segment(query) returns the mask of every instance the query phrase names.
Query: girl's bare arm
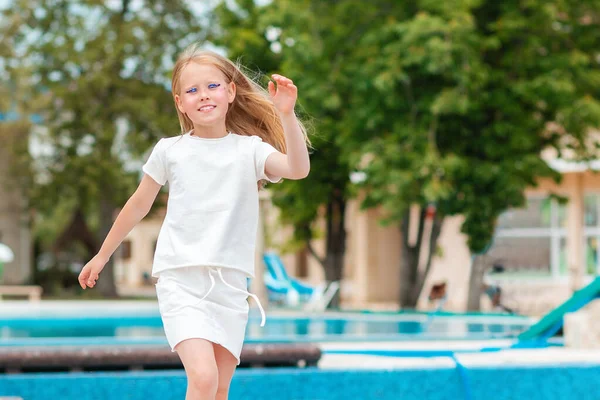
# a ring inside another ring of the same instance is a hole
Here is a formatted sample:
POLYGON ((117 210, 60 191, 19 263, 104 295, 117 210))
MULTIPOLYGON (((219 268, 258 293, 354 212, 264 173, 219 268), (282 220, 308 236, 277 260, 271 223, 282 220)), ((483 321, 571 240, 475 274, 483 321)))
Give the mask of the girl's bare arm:
POLYGON ((123 207, 104 241, 97 255, 84 266, 79 276, 79 282, 83 289, 94 286, 99 274, 112 255, 130 231, 147 215, 151 208, 161 187, 162 186, 145 174, 136 190, 123 207))

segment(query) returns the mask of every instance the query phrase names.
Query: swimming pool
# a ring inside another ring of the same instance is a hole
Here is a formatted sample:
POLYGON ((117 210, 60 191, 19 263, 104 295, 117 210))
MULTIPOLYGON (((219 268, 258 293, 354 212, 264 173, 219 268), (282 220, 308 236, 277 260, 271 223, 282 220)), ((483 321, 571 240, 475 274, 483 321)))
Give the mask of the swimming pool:
MULTIPOLYGON (((343 400, 348 398, 366 400, 449 400, 475 400, 491 398, 495 400, 568 400, 597 399, 600 391, 600 364, 555 366, 520 366, 472 367, 459 370, 453 367, 422 367, 386 370, 324 370, 315 369, 239 370, 233 377, 230 396, 231 400, 343 400)), ((186 383, 184 371, 145 371, 141 372, 113 373, 30 374, 0 376, 0 396, 18 396, 27 400, 61 399, 68 400, 128 399, 135 400, 184 399, 186 383)))
MULTIPOLYGON (((390 400, 400 398, 408 400, 427 399, 454 399, 475 400, 492 396, 499 400, 526 398, 530 400, 575 400, 600 391, 600 355, 586 354, 589 359, 574 356, 569 362, 561 349, 518 350, 510 348, 516 336, 536 321, 530 318, 504 315, 456 314, 429 315, 425 313, 352 312, 305 313, 270 310, 265 328, 259 328, 260 315, 252 312, 247 334, 247 343, 282 342, 317 342, 325 354, 318 367, 298 368, 261 368, 241 369, 234 375, 230 399, 327 400, 350 398, 390 400)), ((58 303, 44 302, 39 305, 3 302, 0 308, 0 347, 21 346, 147 344, 166 344, 156 303, 96 302, 58 303)), ((45 373, 33 372, 0 374, 0 396, 18 396, 28 400, 55 398, 86 400, 112 398, 118 393, 129 399, 146 399, 183 398, 185 390, 185 373, 180 370, 45 373)))
MULTIPOLYGON (((252 311, 247 330, 247 343, 369 341, 436 340, 471 340, 511 338, 529 327, 533 321, 525 317, 496 315, 431 315, 424 313, 324 312, 316 313, 269 311, 266 327, 259 327, 260 317, 252 311)), ((83 302, 71 303, 59 302, 51 303, 45 302, 35 306, 18 303, 0 309, 0 346, 80 344, 161 344, 166 343, 160 318, 155 302, 83 302)))

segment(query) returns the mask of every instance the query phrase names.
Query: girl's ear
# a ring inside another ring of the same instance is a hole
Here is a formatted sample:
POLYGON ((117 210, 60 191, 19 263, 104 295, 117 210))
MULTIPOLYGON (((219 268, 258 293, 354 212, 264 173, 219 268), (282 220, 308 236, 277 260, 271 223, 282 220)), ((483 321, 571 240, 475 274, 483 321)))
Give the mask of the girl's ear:
POLYGON ((184 112, 180 96, 176 94, 175 96, 174 96, 177 107, 181 113, 185 114, 185 110, 184 112))
POLYGON ((234 101, 236 94, 236 87, 234 82, 230 82, 228 85, 228 101, 230 104, 234 101))

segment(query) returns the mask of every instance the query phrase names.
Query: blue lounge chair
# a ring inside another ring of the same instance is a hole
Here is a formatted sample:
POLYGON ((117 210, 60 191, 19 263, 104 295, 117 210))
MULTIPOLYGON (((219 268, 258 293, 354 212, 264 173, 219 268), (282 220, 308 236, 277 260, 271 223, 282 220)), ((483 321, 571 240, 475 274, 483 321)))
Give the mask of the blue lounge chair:
POLYGON ((288 275, 283 262, 277 254, 269 252, 263 254, 263 260, 265 264, 266 268, 264 279, 268 292, 269 300, 292 307, 301 305, 304 309, 321 310, 325 309, 339 289, 339 282, 332 282, 327 285, 326 283, 316 286, 310 286, 288 275))

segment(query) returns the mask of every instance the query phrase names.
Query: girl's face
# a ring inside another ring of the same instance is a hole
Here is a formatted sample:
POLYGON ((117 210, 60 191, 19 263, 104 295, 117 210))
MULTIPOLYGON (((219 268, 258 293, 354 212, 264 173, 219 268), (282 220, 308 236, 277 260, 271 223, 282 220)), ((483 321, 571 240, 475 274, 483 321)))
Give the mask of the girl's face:
POLYGON ((208 64, 201 64, 194 62, 190 62, 183 69, 181 73, 179 85, 179 92, 175 96, 175 100, 180 111, 188 116, 195 125, 208 127, 213 126, 219 123, 224 123, 226 114, 230 103, 232 103, 235 97, 235 86, 233 82, 227 83, 224 74, 215 66, 208 64))

